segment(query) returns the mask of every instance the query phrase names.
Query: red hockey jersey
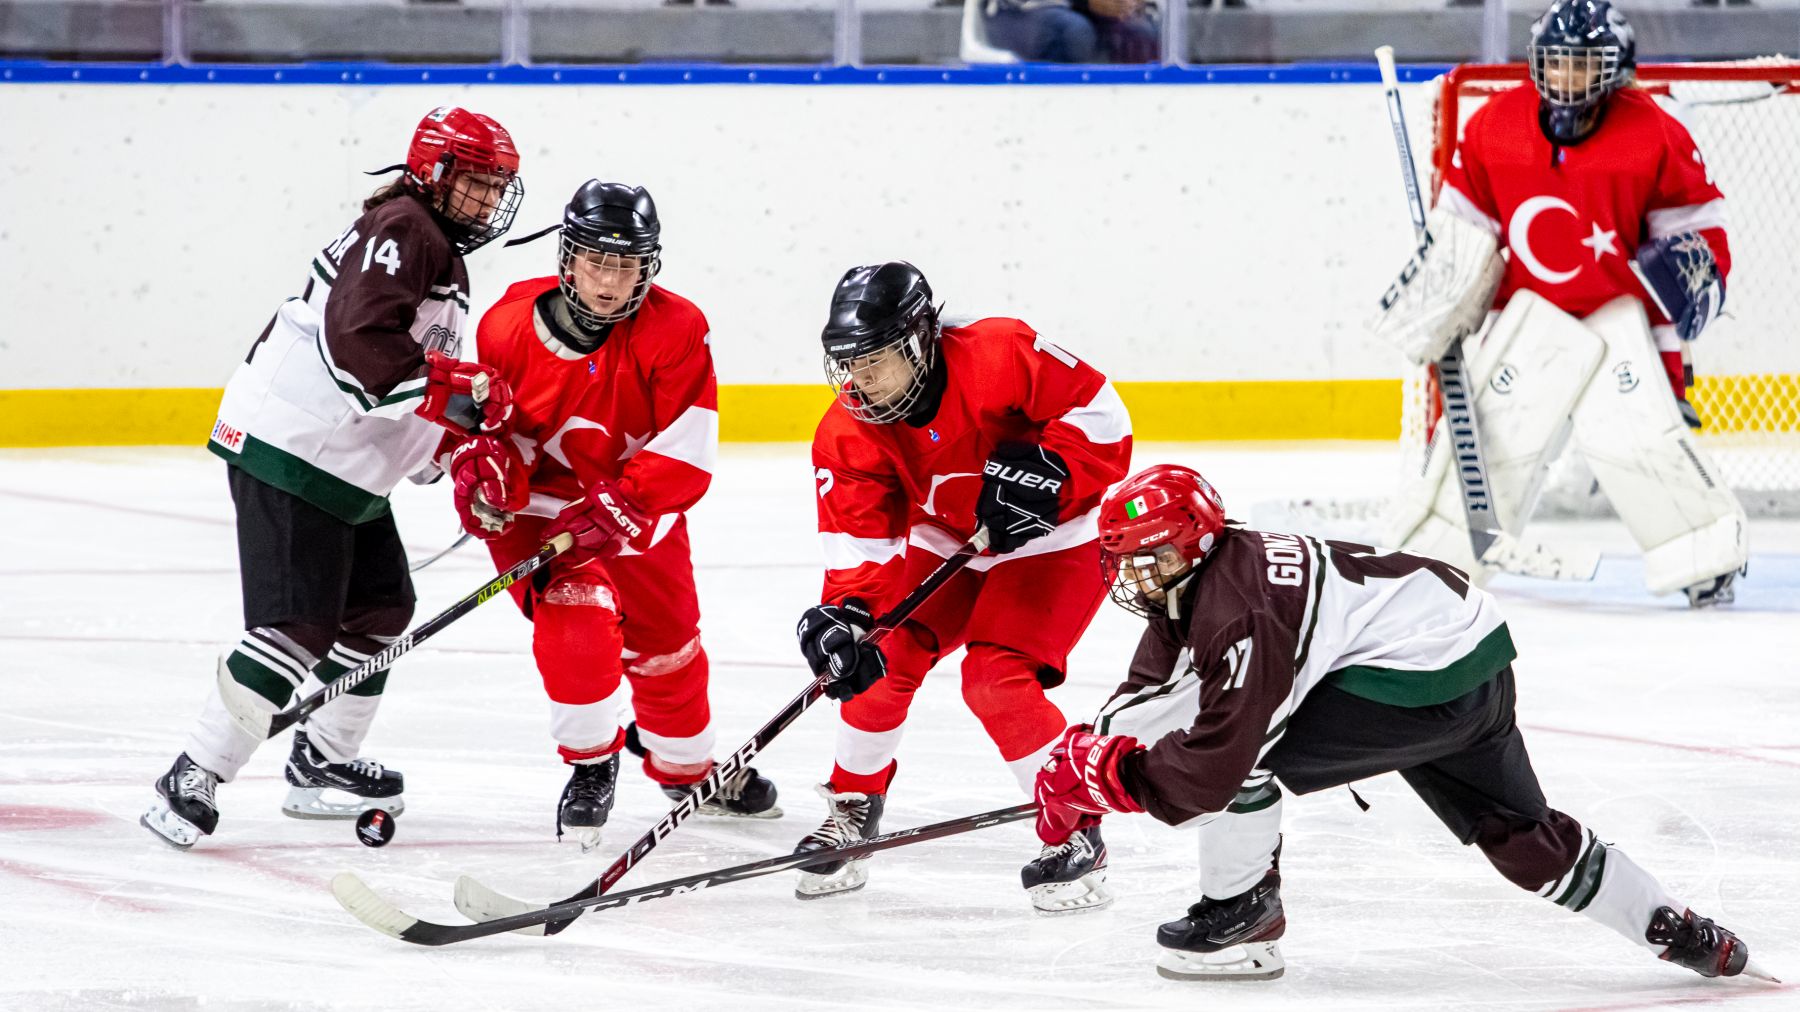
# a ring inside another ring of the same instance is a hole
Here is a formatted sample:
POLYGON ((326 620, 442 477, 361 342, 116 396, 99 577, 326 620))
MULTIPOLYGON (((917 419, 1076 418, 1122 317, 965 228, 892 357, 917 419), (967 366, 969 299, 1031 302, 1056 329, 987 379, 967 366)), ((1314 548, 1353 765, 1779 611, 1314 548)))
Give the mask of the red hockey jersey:
POLYGON ((1538 93, 1527 83, 1495 96, 1469 119, 1438 198, 1441 205, 1496 234, 1510 258, 1495 304, 1501 307, 1520 289, 1532 290, 1572 315, 1585 316, 1623 293, 1642 300, 1653 324, 1667 323, 1630 268, 1638 247, 1649 240, 1694 230, 1706 237, 1723 275, 1730 269, 1724 201, 1687 129, 1643 91, 1628 88, 1613 95, 1597 131, 1574 147, 1553 146, 1538 126, 1538 93))
POLYGON ((1072 472, 1056 530, 1005 556, 978 558, 970 567, 977 570, 1094 541, 1099 500, 1107 488, 1127 474, 1131 447, 1130 418, 1116 391, 1100 372, 1038 335, 1020 320, 992 318, 943 329, 940 353, 948 376, 941 403, 930 423, 916 428, 907 423, 875 424, 857 420, 838 402, 829 408, 817 428, 813 448, 819 522, 827 568, 821 600, 833 603, 854 593, 880 609, 896 601, 901 562, 910 545, 946 558, 972 534, 985 461, 998 444, 1012 440, 1040 444, 1059 452, 1072 472))
POLYGON ((516 395, 511 437, 523 456, 533 497, 529 512, 550 516, 597 479, 611 480, 647 512, 658 517, 657 539, 707 491, 715 464, 718 436, 716 381, 710 354, 708 322, 698 308, 685 299, 654 284, 637 313, 615 325, 599 348, 586 355, 558 340, 534 308, 538 295, 557 289, 556 277, 517 282, 483 317, 477 330, 477 360, 496 367, 516 395))

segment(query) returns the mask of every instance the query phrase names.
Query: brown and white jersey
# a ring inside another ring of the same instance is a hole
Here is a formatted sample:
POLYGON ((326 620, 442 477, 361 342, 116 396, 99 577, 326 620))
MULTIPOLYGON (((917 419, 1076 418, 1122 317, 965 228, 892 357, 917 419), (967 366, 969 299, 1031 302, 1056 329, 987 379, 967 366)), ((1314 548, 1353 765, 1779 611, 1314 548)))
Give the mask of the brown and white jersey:
POLYGON ((1124 766, 1125 787, 1157 819, 1173 825, 1224 810, 1285 731, 1289 718, 1316 687, 1327 682, 1356 695, 1401 707, 1427 706, 1455 699, 1490 679, 1514 660, 1514 647, 1493 599, 1452 566, 1423 556, 1301 536, 1232 527, 1180 595, 1180 618, 1151 618, 1125 680, 1095 721, 1100 733, 1132 734, 1148 748, 1124 766))
POLYGON ((385 513, 387 496, 401 479, 425 469, 442 430, 414 414, 424 392, 427 349, 457 356, 468 313, 468 272, 429 210, 412 197, 399 197, 369 210, 312 258, 301 295, 284 302, 228 384, 208 448, 236 466, 353 524, 385 513))

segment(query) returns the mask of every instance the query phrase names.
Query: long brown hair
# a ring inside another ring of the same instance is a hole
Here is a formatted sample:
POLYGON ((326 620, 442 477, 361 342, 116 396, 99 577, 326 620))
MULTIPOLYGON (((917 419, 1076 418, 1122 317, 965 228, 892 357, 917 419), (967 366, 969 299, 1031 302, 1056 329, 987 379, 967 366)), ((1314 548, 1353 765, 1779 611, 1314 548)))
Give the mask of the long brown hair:
POLYGON ((402 178, 387 184, 376 190, 363 202, 362 211, 366 213, 383 204, 404 196, 417 196, 417 191, 409 185, 406 179, 402 178))

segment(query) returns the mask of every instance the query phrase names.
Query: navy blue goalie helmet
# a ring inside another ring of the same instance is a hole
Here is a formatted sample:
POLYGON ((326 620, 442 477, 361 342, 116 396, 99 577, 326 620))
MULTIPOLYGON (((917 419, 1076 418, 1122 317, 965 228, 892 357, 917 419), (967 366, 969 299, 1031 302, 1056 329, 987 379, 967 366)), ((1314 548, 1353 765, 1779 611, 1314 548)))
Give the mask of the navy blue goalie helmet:
POLYGON ((1532 27, 1532 37, 1528 52, 1530 75, 1541 100, 1540 123, 1551 142, 1569 146, 1581 142, 1597 127, 1609 95, 1633 83, 1635 68, 1635 34, 1623 15, 1607 0, 1558 0, 1532 27))

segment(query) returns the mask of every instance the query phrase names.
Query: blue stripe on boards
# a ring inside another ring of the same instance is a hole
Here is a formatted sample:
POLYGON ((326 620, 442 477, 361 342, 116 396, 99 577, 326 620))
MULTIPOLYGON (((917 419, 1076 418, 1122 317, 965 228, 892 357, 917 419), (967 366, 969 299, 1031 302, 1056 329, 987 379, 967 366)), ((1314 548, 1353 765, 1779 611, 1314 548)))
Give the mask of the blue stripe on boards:
MULTIPOLYGON (((0 59, 0 83, 399 85, 441 84, 594 85, 601 84, 696 85, 1102 85, 1307 84, 1374 83, 1380 80, 1374 63, 1312 63, 1276 65, 1116 66, 1035 64, 956 67, 904 66, 844 67, 686 63, 615 65, 520 66, 353 63, 174 65, 135 63, 72 63, 0 59)), ((1424 81, 1450 70, 1448 63, 1399 67, 1402 81, 1424 81)))

